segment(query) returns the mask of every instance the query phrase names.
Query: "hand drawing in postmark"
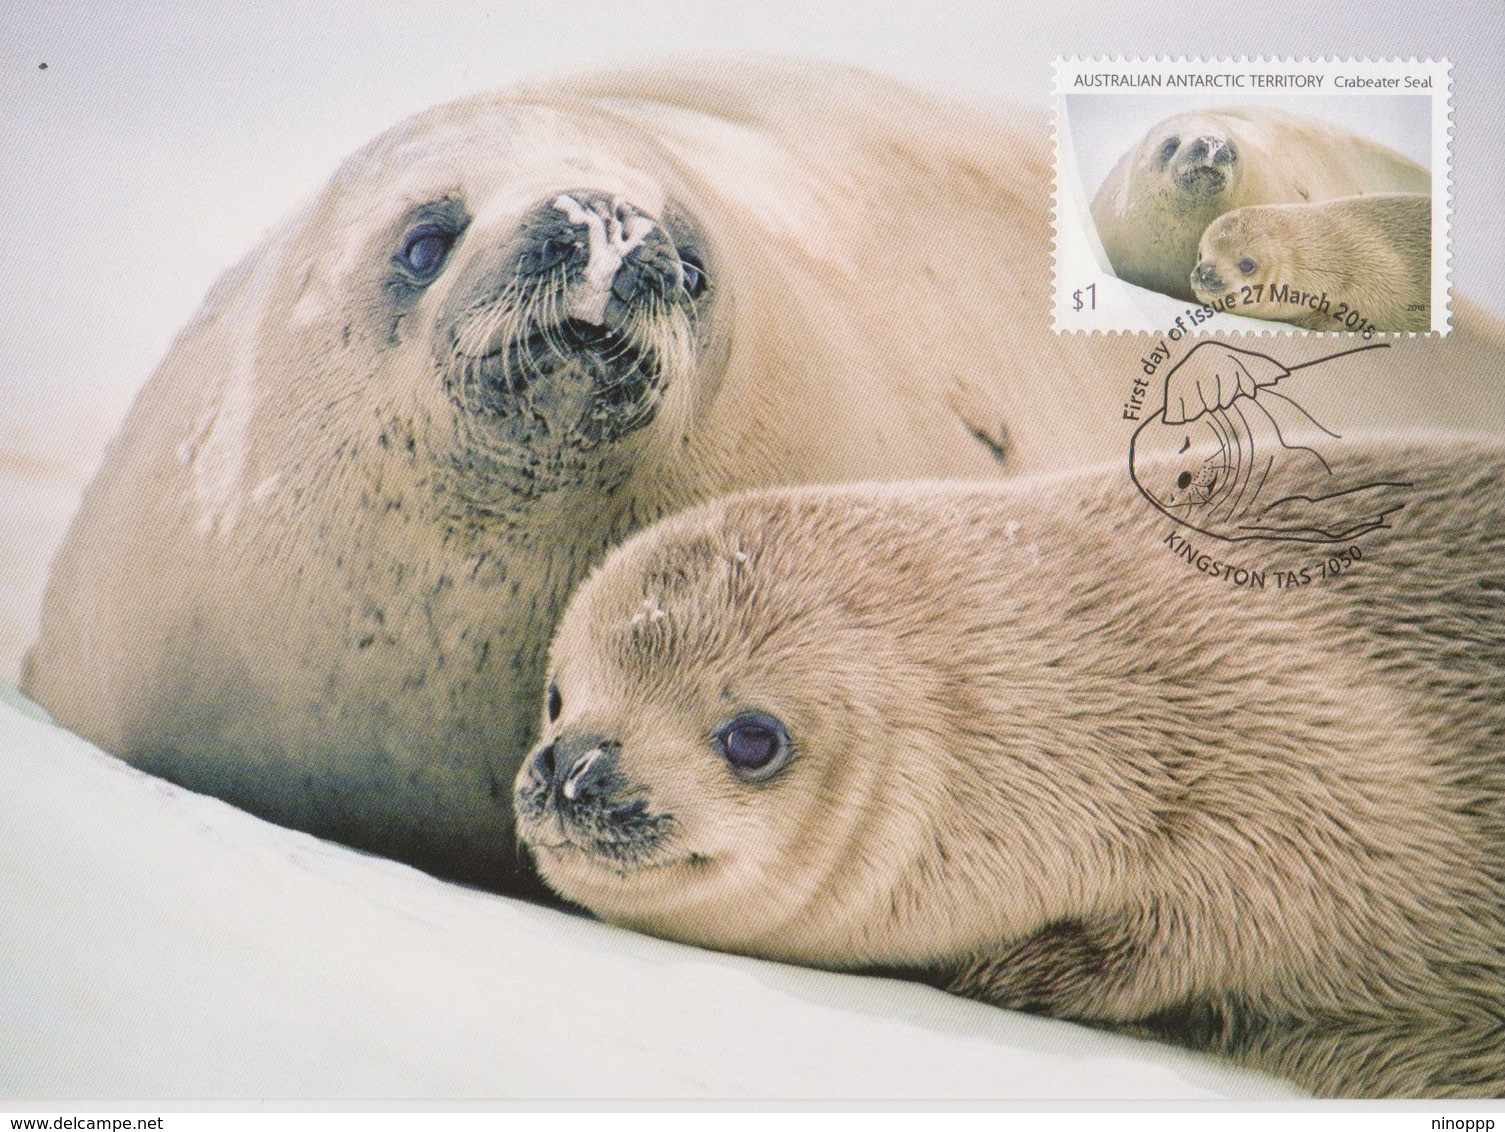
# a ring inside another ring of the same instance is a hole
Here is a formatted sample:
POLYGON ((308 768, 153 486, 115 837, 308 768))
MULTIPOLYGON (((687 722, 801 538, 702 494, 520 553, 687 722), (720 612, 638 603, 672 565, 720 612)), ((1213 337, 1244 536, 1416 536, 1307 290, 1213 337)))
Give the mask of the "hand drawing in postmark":
POLYGON ((1057 62, 1057 232, 1055 322, 1057 330, 1154 331, 1181 318, 1198 330, 1313 331, 1363 334, 1448 332, 1446 269, 1448 65, 1444 62, 1118 61, 1057 62))
POLYGON ((1215 341, 1203 341, 1167 372, 1162 407, 1138 427, 1130 443, 1130 470, 1137 488, 1157 509, 1180 525, 1231 543, 1252 540, 1317 543, 1347 542, 1386 526, 1404 505, 1409 482, 1373 478, 1371 471, 1350 469, 1333 452, 1340 437, 1299 404, 1300 371, 1363 350, 1387 348, 1378 342, 1287 368, 1270 355, 1215 341))

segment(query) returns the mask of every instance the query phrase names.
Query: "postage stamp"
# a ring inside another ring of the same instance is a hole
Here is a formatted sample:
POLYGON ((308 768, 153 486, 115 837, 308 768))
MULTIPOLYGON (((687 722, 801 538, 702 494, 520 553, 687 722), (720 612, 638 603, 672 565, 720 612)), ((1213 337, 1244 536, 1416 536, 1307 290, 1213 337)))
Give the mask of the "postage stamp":
POLYGON ((1054 325, 1057 331, 1144 331, 1181 337, 1210 331, 1337 333, 1363 336, 1449 332, 1450 66, 1446 60, 1410 61, 1057 59, 1055 71, 1056 179, 1054 325))

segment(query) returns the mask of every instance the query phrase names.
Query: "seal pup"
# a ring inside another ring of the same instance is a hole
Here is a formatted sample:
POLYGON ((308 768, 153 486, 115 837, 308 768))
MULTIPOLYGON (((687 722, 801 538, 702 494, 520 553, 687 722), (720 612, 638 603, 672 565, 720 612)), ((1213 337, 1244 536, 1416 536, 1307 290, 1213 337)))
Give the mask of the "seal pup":
MULTIPOLYGON (((1122 450, 1119 378, 1143 353, 1134 338, 1054 334, 1050 328, 1051 132, 1042 109, 974 107, 844 67, 771 61, 715 61, 565 78, 458 101, 403 122, 345 161, 329 185, 220 281, 137 400, 56 556, 23 686, 64 725, 139 766, 277 821, 477 884, 515 889, 510 781, 534 739, 544 658, 556 616, 575 580, 627 533, 670 511, 740 489, 861 479, 1004 476, 1106 459, 1122 450)), ((1505 399, 1477 396, 1505 370, 1505 338, 1494 319, 1466 309, 1451 335, 1362 368, 1369 424, 1505 423, 1505 399)), ((1322 347, 1293 341, 1288 362, 1322 347)))
POLYGON ((1398 332, 1431 330, 1431 197, 1424 194, 1378 194, 1337 199, 1316 204, 1248 206, 1225 214, 1210 224, 1199 242, 1199 261, 1189 280, 1196 299, 1210 304, 1234 292, 1239 313, 1322 331, 1364 330, 1398 332), (1277 293, 1300 292, 1301 299, 1276 300, 1277 293))
POLYGON ((520 833, 557 892, 617 924, 710 947, 831 968, 905 971, 983 1001, 1185 1043, 1294 1080, 1321 1095, 1498 1096, 1505 1092, 1505 696, 1505 613, 1497 578, 1505 546, 1505 445, 1451 437, 1349 442, 1343 459, 1383 479, 1402 469, 1415 483, 1401 522, 1365 536, 1360 566, 1311 586, 1251 593, 1171 561, 1165 521, 1117 469, 1001 484, 922 484, 787 490, 738 496, 667 519, 625 543, 576 591, 552 647, 542 742, 516 779, 520 833))
POLYGON ((1195 298, 1188 280, 1197 263, 1199 239, 1214 219, 1244 206, 1322 201, 1368 193, 1430 193, 1430 175, 1423 166, 1378 142, 1321 121, 1258 105, 1195 111, 1174 116, 1156 125, 1120 158, 1094 196, 1090 207, 1093 221, 1115 274, 1125 281, 1185 300, 1195 298))

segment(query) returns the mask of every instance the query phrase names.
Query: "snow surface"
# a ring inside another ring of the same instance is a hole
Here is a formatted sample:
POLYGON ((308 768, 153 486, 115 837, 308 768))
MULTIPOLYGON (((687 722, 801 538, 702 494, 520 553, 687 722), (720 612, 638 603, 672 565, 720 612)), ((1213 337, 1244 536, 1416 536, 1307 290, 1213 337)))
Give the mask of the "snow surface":
POLYGON ((995 1009, 904 982, 841 975, 722 955, 639 936, 576 916, 437 881, 417 871, 278 827, 130 768, 57 727, 9 686, 0 689, 0 1098, 662 1098, 1262 1098, 1294 1095, 1285 1086, 1175 1050, 995 1009))

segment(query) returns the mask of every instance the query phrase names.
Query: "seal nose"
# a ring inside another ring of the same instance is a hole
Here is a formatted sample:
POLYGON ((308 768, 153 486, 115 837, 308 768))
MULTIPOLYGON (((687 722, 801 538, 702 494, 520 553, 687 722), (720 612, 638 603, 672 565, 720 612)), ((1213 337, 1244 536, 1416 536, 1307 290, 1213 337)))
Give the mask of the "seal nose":
POLYGON ((593 733, 566 733, 536 751, 530 762, 530 771, 546 788, 559 806, 579 804, 603 798, 612 792, 616 769, 618 744, 593 733))
POLYGON ((1215 266, 1211 261, 1200 263, 1191 274, 1192 285, 1207 290, 1222 292, 1223 288, 1223 283, 1218 274, 1215 266))
POLYGON ((1212 167, 1227 165, 1236 160, 1237 150, 1233 143, 1226 139, 1212 135, 1205 135, 1195 139, 1185 150, 1186 160, 1212 167))
POLYGON ((598 190, 577 189, 556 193, 538 202, 522 217, 508 275, 513 284, 557 293, 559 312, 583 327, 616 331, 643 300, 675 301, 683 280, 680 256, 672 238, 658 221, 631 201, 598 190))
POLYGON ((571 318, 592 328, 618 329, 629 309, 641 296, 672 297, 680 281, 679 257, 672 240, 654 218, 624 198, 595 190, 577 189, 557 193, 535 205, 522 220, 516 260, 516 277, 534 284, 560 287, 564 312, 571 318))

